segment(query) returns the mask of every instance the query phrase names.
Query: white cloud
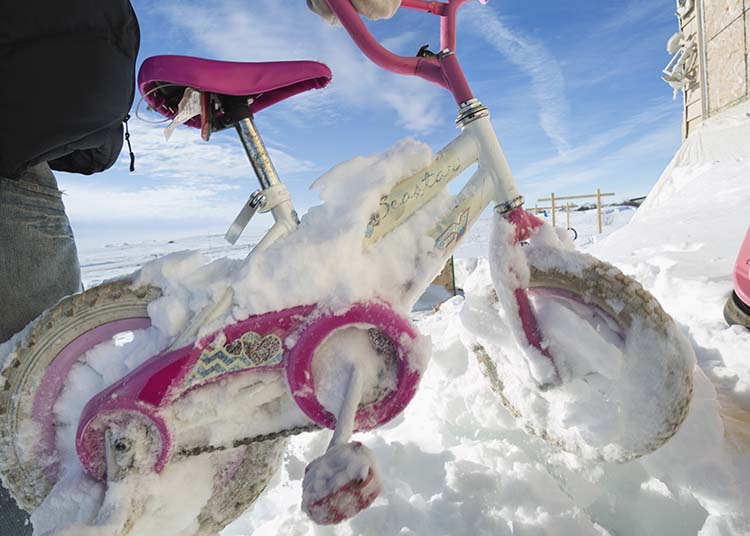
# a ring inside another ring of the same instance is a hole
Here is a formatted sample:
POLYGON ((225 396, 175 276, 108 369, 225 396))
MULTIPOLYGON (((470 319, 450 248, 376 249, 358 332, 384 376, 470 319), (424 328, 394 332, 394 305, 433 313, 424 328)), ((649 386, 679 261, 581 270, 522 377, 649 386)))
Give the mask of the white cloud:
MULTIPOLYGON (((666 164, 669 156, 679 143, 680 133, 675 124, 668 122, 661 122, 654 125, 637 138, 588 161, 551 167, 548 174, 540 175, 536 180, 524 181, 524 189, 534 194, 554 192, 585 193, 580 191, 571 192, 572 187, 579 189, 586 184, 593 189, 599 186, 609 189, 615 189, 618 196, 633 195, 645 195, 649 186, 657 179, 662 166, 666 164), (644 160, 665 160, 656 166, 658 168, 651 177, 642 177, 644 160), (629 177, 626 181, 622 177, 629 177)), ((529 197, 530 205, 535 197, 529 197)))
MULTIPOLYGON (((666 101, 649 107, 617 125, 597 132, 582 143, 571 148, 566 152, 534 163, 521 170, 519 177, 523 179, 530 179, 543 178, 559 171, 561 166, 578 164, 609 148, 614 144, 621 141, 627 137, 655 124, 663 122, 670 117, 674 117, 675 111, 674 104, 670 101, 666 101)), ((675 126, 670 124, 670 129, 675 126)))
POLYGON ((252 3, 234 0, 222 0, 209 3, 163 2, 157 9, 172 25, 187 30, 199 48, 221 59, 253 62, 298 59, 316 59, 329 65, 334 75, 333 84, 320 95, 316 92, 294 98, 294 107, 303 114, 306 103, 310 105, 315 116, 324 108, 338 112, 342 105, 368 111, 390 109, 396 111, 398 124, 411 131, 423 132, 438 124, 439 118, 437 103, 438 89, 430 87, 426 82, 388 73, 373 64, 362 55, 342 28, 331 27, 309 12, 302 1, 257 0, 252 3))
MULTIPOLYGON (((141 175, 146 175, 162 181, 176 180, 182 183, 198 183, 202 184, 206 181, 220 181, 253 175, 252 169, 239 140, 233 131, 223 135, 216 135, 207 143, 201 140, 199 130, 181 126, 176 129, 169 141, 165 140, 163 132, 166 124, 152 125, 136 119, 130 122, 131 141, 137 157, 136 170, 141 175)), ((297 173, 309 172, 318 169, 312 162, 299 159, 278 148, 268 147, 269 153, 278 173, 283 177, 297 173)), ((118 164, 118 169, 125 169, 130 165, 125 146, 118 164)))
POLYGON ((225 221, 241 209, 241 204, 221 201, 218 194, 225 189, 221 186, 216 186, 162 185, 138 188, 112 187, 103 182, 89 183, 73 181, 64 185, 66 209, 72 221, 84 223, 109 222, 119 222, 124 224, 128 222, 171 221, 225 221))
POLYGON ((476 5, 466 7, 467 21, 473 31, 482 37, 531 79, 531 91, 538 108, 538 114, 541 127, 550 139, 559 153, 563 153, 569 149, 568 134, 566 123, 569 107, 565 92, 565 81, 559 62, 540 40, 534 39, 508 27, 492 10, 476 5))
MULTIPOLYGON (((123 174, 130 180, 113 183, 98 177, 94 179, 65 174, 61 182, 66 193, 65 204, 72 220, 83 223, 104 222, 182 221, 230 221, 241 207, 243 201, 258 186, 253 171, 237 136, 214 136, 209 143, 202 141, 198 130, 185 127, 177 128, 168 142, 164 139, 163 131, 165 124, 154 125, 134 120, 130 122, 131 139, 136 156, 136 174, 127 174, 129 160, 125 147, 120 159, 110 174, 123 174)), ((280 175, 285 179, 294 174, 318 170, 312 162, 299 159, 280 149, 270 148, 269 153, 280 175)))
POLYGON ((603 25, 598 29, 601 31, 613 31, 627 26, 631 27, 638 22, 651 17, 655 14, 660 12, 664 12, 665 7, 662 2, 656 2, 652 0, 634 0, 623 6, 614 5, 617 10, 609 19, 604 21, 603 25))

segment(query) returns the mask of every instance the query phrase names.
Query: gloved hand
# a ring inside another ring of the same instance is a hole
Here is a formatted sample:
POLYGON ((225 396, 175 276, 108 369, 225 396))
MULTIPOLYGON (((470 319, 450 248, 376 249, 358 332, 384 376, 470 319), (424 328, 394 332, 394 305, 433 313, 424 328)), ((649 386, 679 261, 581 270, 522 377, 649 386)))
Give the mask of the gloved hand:
MULTIPOLYGON (((368 18, 373 20, 385 18, 390 18, 400 6, 401 0, 351 0, 351 2, 358 12, 368 18)), ((307 4, 310 9, 331 24, 336 24, 338 20, 329 7, 325 0, 307 0, 307 4)))

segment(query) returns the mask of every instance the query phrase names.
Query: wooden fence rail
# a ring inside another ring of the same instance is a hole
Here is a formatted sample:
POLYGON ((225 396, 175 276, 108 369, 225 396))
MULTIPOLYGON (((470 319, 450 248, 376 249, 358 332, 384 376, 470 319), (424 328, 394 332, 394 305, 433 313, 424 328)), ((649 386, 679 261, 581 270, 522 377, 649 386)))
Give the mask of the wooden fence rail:
MULTIPOLYGON (((538 199, 538 202, 551 201, 552 221, 552 225, 556 226, 556 201, 564 201, 582 199, 596 198, 599 233, 600 235, 603 231, 602 216, 602 205, 601 198, 617 195, 614 193, 602 193, 598 188, 596 194, 587 195, 565 196, 556 196, 552 192, 551 197, 547 198, 538 199)), ((570 227, 569 220, 569 207, 568 210, 568 227, 570 227)))

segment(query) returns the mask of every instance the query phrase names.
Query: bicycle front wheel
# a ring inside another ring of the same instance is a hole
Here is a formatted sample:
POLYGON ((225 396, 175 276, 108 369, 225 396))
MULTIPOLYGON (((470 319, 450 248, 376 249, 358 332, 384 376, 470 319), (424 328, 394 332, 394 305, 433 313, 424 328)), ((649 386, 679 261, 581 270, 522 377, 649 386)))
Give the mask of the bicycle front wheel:
POLYGON ((687 414, 692 393, 692 374, 695 358, 692 348, 673 320, 642 286, 613 266, 588 255, 556 246, 533 244, 527 247, 513 246, 517 263, 520 251, 526 263, 527 273, 523 293, 529 304, 541 340, 535 345, 530 343, 514 288, 508 288, 507 266, 497 254, 493 256, 492 276, 494 289, 484 306, 472 305, 473 310, 484 309, 485 320, 470 318, 465 324, 472 334, 470 345, 484 373, 504 404, 526 429, 565 449, 592 459, 622 462, 637 458, 657 449, 676 433, 687 414), (476 329, 494 312, 503 322, 492 330, 476 329))

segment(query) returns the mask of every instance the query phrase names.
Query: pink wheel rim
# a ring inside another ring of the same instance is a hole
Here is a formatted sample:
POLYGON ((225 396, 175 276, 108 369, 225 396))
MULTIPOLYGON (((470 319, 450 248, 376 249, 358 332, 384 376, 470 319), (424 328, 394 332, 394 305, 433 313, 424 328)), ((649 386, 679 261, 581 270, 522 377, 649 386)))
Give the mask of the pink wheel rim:
MULTIPOLYGON (((56 443, 56 432, 54 407, 63 389, 66 378, 79 357, 97 345, 111 338, 120 333, 148 328, 151 324, 150 318, 130 318, 115 321, 100 325, 74 339, 57 354, 45 371, 33 402, 32 413, 33 420, 39 424, 41 430, 37 453, 41 460, 55 459, 56 443)), ((47 466, 49 476, 53 478, 57 475, 57 463, 53 462, 47 466)))
POLYGON ((533 287, 525 290, 529 298, 535 298, 539 297, 546 298, 558 298, 575 304, 579 307, 585 308, 592 311, 606 321, 610 329, 619 336, 624 345, 625 333, 622 327, 610 314, 594 303, 588 303, 584 301, 580 295, 565 289, 546 287, 533 287))

